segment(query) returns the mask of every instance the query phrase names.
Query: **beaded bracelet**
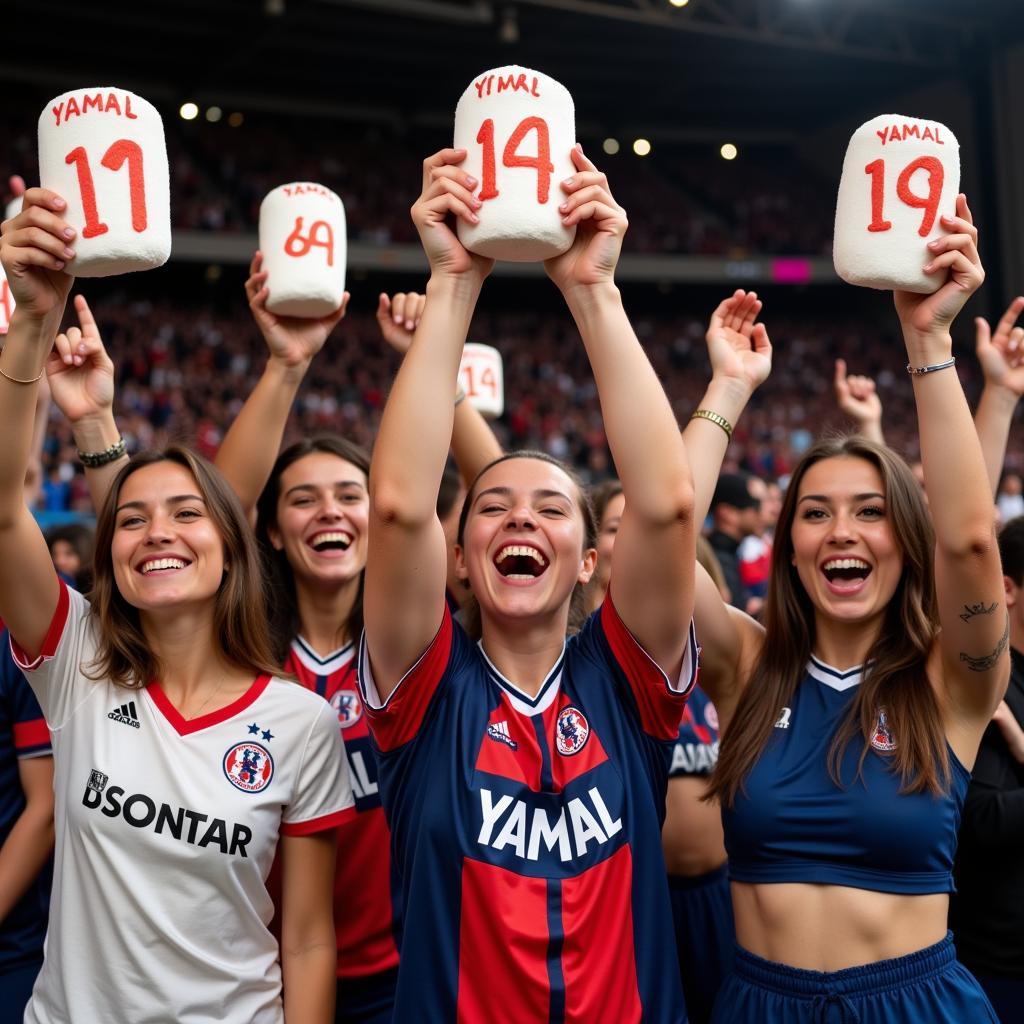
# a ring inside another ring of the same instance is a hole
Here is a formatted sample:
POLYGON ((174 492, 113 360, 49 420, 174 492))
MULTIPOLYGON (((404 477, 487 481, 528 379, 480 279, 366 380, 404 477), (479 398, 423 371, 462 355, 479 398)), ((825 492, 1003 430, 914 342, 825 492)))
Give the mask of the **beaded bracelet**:
POLYGON ((731 439, 733 427, 723 416, 713 411, 706 409, 698 409, 692 414, 691 419, 701 418, 709 421, 720 427, 726 433, 727 438, 731 439))

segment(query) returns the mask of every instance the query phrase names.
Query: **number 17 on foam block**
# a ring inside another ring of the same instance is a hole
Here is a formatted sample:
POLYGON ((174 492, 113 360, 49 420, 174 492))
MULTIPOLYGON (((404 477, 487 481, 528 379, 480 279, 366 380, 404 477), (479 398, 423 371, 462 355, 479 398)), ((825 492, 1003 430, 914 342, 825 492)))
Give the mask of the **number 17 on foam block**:
POLYGON ((576 172, 570 154, 575 142, 574 104, 568 91, 557 81, 539 72, 514 65, 479 74, 460 98, 455 115, 454 146, 468 151, 462 168, 479 181, 476 195, 483 205, 478 211, 479 224, 458 220, 458 234, 463 246, 478 254, 501 260, 523 262, 546 260, 567 250, 575 237, 575 229, 563 226, 558 208, 566 198, 558 183, 576 172))
POLYGON ((63 217, 78 233, 73 244, 77 256, 65 266, 66 273, 80 277, 103 277, 159 267, 170 257, 171 239, 168 161, 162 121, 156 109, 142 97, 113 86, 72 90, 50 101, 39 116, 38 137, 41 186, 57 193, 68 203, 63 217))
POLYGON ((960 185, 959 144, 949 128, 937 122, 898 115, 882 115, 862 125, 851 138, 844 162, 837 203, 834 243, 834 264, 839 277, 852 284, 887 290, 898 289, 921 293, 935 292, 946 280, 943 274, 926 275, 921 268, 932 260, 926 244, 947 232, 941 224, 940 216, 953 216, 960 185))

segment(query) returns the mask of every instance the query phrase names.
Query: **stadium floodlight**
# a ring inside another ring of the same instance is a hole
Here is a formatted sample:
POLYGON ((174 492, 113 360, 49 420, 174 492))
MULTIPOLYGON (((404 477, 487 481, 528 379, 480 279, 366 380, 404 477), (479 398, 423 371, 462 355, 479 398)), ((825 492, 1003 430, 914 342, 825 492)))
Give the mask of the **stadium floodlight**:
POLYGON ((669 2, 673 7, 680 8, 687 6, 690 0, 669 0, 669 2))
POLYGON ((205 116, 207 121, 213 123, 219 122, 222 117, 222 111, 220 107, 216 106, 211 106, 206 111, 205 116))
POLYGON ((610 155, 614 155, 618 153, 620 149, 620 145, 617 139, 609 137, 604 140, 602 146, 604 153, 610 155))
POLYGON ((196 103, 190 101, 182 104, 179 110, 179 113, 182 119, 189 121, 193 120, 198 116, 199 108, 196 103))
POLYGON ((633 144, 633 150, 636 155, 641 156, 647 156, 651 151, 651 143, 646 138, 637 138, 633 144))
POLYGON ((722 158, 728 161, 734 160, 738 154, 738 149, 733 143, 724 143, 720 149, 720 154, 722 158))

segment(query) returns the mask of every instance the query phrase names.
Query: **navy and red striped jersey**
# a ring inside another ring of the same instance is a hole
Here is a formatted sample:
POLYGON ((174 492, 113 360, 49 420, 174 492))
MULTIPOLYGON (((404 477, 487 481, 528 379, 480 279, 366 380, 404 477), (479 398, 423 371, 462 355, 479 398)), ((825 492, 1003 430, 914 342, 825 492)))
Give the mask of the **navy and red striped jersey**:
POLYGON ((639 646, 608 601, 567 644, 536 695, 529 696, 499 672, 448 613, 430 647, 381 707, 363 645, 359 677, 374 740, 380 751, 381 792, 390 823, 403 909, 402 965, 394 1018, 403 1022, 579 1023, 601 1021, 682 1024, 685 1018, 660 838, 669 760, 687 694, 695 681, 697 654, 692 628, 681 679, 673 685, 639 646))
POLYGON ((673 777, 698 775, 709 776, 717 762, 719 747, 719 723, 717 709, 699 685, 693 688, 686 705, 673 749, 669 775, 673 777))
POLYGON ((304 685, 329 701, 338 714, 355 802, 356 816, 338 828, 338 850, 334 888, 335 922, 338 954, 337 977, 359 977, 394 968, 398 964, 397 933, 391 874, 390 837, 378 789, 377 757, 372 747, 358 687, 353 643, 344 647, 323 659, 300 637, 294 639, 284 668, 304 685))
MULTIPOLYGON (((8 632, 4 630, 0 637, 0 847, 5 843, 15 823, 27 805, 19 778, 18 761, 27 758, 52 755, 50 736, 41 708, 27 681, 11 657, 8 632)), ((0 923, 0 973, 41 960, 46 929, 53 863, 48 863, 0 923)))

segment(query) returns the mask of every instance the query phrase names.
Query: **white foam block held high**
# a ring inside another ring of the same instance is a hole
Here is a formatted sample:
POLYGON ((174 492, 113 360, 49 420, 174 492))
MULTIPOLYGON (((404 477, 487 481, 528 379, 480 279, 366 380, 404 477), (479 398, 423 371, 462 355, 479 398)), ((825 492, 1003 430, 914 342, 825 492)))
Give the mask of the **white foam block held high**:
POLYGON ((901 115, 886 114, 875 118, 858 128, 848 145, 838 194, 833 253, 836 273, 848 283, 879 289, 932 293, 946 281, 944 273, 926 275, 921 268, 932 260, 926 244, 945 233, 940 218, 953 215, 960 186, 959 144, 950 130, 940 123, 901 115))
POLYGON ((262 201, 259 218, 259 243, 263 256, 263 269, 267 272, 268 310, 278 315, 311 318, 327 316, 339 307, 344 296, 347 251, 345 211, 342 201, 333 191, 320 184, 308 182, 295 182, 273 189, 262 201))
MULTIPOLYGON (((13 296, 2 264, 0 264, 0 335, 5 335, 9 328, 10 320, 16 304, 13 296)), ((6 205, 4 219, 10 219, 21 212, 23 204, 22 197, 17 196, 6 205)))
POLYGON ((523 262, 546 260, 567 250, 575 236, 575 228, 563 226, 558 208, 565 197, 558 184, 576 171, 569 155, 576 142, 574 108, 570 93, 557 81, 539 72, 513 65, 483 73, 472 82, 456 105, 454 147, 466 149, 468 154, 461 167, 480 181, 476 195, 483 203, 476 226, 459 219, 458 234, 462 244, 475 253, 501 260, 523 262))
POLYGON ((72 244, 77 256, 65 266, 66 273, 81 277, 103 277, 159 267, 168 260, 171 249, 169 174, 163 126, 159 113, 147 100, 114 86, 72 90, 50 101, 40 115, 38 129, 40 184, 60 195, 68 204, 63 218, 79 232, 72 244))
POLYGON ((464 348, 460 366, 459 381, 468 401, 486 418, 500 417, 504 410, 503 364, 500 352, 491 346, 474 343, 466 343, 464 348))

